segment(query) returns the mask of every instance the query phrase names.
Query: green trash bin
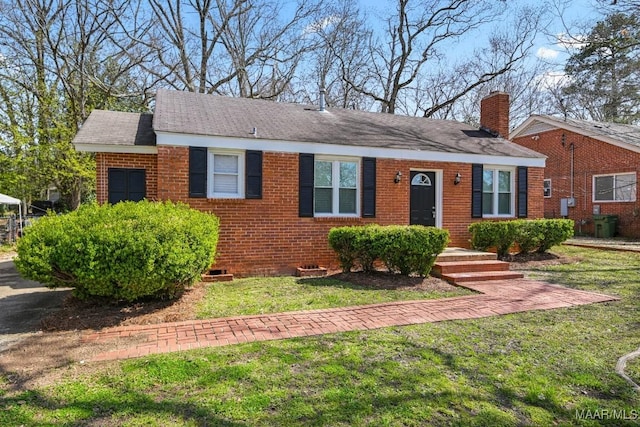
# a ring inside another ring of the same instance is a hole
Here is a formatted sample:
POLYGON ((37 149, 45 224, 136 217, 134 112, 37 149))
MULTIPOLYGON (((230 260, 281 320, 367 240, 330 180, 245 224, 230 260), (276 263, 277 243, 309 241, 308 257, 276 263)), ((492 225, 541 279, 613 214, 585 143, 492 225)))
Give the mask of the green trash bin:
POLYGON ((598 238, 611 238, 615 235, 618 218, 618 215, 594 215, 595 237, 598 238))

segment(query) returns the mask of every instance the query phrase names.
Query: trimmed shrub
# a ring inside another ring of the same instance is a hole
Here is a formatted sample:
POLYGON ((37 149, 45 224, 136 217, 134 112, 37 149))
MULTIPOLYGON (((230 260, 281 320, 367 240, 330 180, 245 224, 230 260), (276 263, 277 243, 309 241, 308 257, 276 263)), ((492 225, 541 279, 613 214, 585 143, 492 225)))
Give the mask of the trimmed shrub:
POLYGON ((538 249, 544 239, 544 233, 541 220, 516 220, 515 239, 520 249, 520 253, 523 254, 531 252, 538 249))
POLYGON ((358 260, 358 249, 357 236, 361 227, 349 226, 333 228, 329 231, 328 237, 328 241, 331 248, 337 253, 340 266, 343 272, 350 272, 355 266, 358 260))
POLYGON ((369 225, 361 227, 340 227, 330 230, 329 237, 330 246, 337 252, 341 267, 346 273, 358 265, 366 272, 372 271, 376 260, 380 259, 390 271, 395 271, 406 275, 414 273, 424 276, 428 275, 438 254, 442 252, 448 243, 449 235, 447 231, 432 227, 414 226, 387 226, 369 225))
POLYGON ((472 248, 481 251, 485 251, 491 248, 495 248, 499 257, 505 257, 509 255, 509 251, 516 241, 516 226, 513 221, 484 221, 471 224, 468 228, 472 235, 471 244, 472 248))
POLYGON ((544 237, 537 250, 538 253, 543 253, 547 251, 553 246, 558 245, 570 238, 574 235, 574 221, 570 219, 546 219, 544 220, 540 220, 542 229, 542 233, 544 237))
POLYGON ((425 276, 429 274, 437 256, 444 250, 449 240, 449 235, 448 231, 432 227, 416 226, 384 226, 378 236, 378 244, 380 248, 380 258, 390 271, 395 271, 406 276, 412 273, 425 276))
POLYGON ((364 272, 371 272, 375 270, 374 264, 380 257, 380 251, 381 251, 379 238, 381 233, 384 228, 377 225, 368 225, 363 227, 359 227, 358 233, 356 239, 357 256, 360 266, 364 272))
POLYGON ((573 220, 563 219, 537 219, 533 220, 487 221, 473 223, 468 228, 471 234, 471 245, 473 249, 485 251, 494 247, 499 257, 503 258, 509 255, 509 250, 516 242, 520 248, 520 254, 535 251, 542 253, 548 251, 551 247, 559 244, 573 236, 574 228, 573 220))
POLYGON ((61 287, 72 287, 76 296, 83 299, 93 296, 107 297, 111 299, 132 301, 144 297, 174 297, 196 281, 201 273, 211 266, 214 260, 218 237, 218 220, 214 215, 191 209, 187 205, 168 202, 160 203, 143 201, 139 202, 124 202, 113 205, 86 205, 74 212, 63 215, 49 214, 25 230, 25 235, 18 241, 16 266, 24 277, 41 282, 52 288, 61 287))
POLYGON ((329 231, 328 240, 332 249, 337 253, 341 269, 345 272, 349 272, 356 267, 360 267, 363 271, 368 272, 373 271, 375 262, 378 257, 378 250, 376 242, 378 232, 380 227, 376 225, 368 225, 364 226, 349 226, 333 228, 329 231))
POLYGON ((468 229, 471 234, 471 241, 470 241, 472 249, 480 251, 486 251, 496 246, 495 227, 493 226, 494 222, 488 221, 482 221, 480 222, 476 222, 469 225, 468 229))

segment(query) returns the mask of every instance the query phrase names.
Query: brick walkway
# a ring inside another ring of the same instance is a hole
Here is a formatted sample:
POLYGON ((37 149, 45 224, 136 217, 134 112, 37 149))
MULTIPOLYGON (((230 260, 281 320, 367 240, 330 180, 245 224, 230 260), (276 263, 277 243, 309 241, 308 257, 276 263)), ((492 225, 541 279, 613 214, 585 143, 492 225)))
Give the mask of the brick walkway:
POLYGON ((344 331, 363 330, 450 320, 479 318, 533 310, 544 310, 617 300, 611 296, 566 288, 558 285, 524 279, 514 280, 463 283, 465 287, 482 293, 477 295, 431 300, 408 301, 385 303, 362 306, 222 318, 139 326, 113 327, 85 334, 82 339, 86 342, 116 344, 120 349, 97 354, 92 360, 99 361, 122 359, 206 347, 223 346, 241 343, 317 335, 344 331))

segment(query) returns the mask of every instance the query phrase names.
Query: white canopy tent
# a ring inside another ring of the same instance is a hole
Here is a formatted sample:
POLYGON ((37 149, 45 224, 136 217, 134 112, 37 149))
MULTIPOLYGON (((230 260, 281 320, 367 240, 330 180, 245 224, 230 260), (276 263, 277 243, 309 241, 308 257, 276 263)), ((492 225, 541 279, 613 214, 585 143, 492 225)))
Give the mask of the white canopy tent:
POLYGON ((0 193, 0 204, 14 205, 18 205, 19 209, 19 225, 21 235, 22 233, 22 228, 23 224, 22 217, 22 204, 21 200, 12 197, 7 195, 3 194, 0 193))

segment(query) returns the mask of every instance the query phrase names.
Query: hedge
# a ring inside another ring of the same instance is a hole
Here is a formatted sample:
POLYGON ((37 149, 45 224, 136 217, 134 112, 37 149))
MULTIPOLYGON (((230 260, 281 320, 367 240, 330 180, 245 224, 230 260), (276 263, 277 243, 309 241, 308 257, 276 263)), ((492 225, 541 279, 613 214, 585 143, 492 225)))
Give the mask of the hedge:
POLYGON ((417 274, 424 276, 428 275, 437 257, 445 248, 449 240, 449 235, 447 231, 432 227, 416 226, 388 226, 369 225, 363 226, 340 227, 331 229, 328 237, 330 246, 336 251, 342 270, 348 272, 358 266, 365 272, 373 270, 375 261, 380 260, 391 271, 406 275, 417 274))
POLYGON ((471 234, 471 245, 473 249, 485 251, 494 248, 500 258, 509 255, 510 249, 516 244, 520 247, 520 253, 536 252, 542 253, 572 237, 574 233, 574 221, 569 219, 539 219, 533 220, 485 221, 471 224, 468 228, 471 234))
POLYGON ((138 202, 124 202, 113 205, 87 205, 74 212, 63 215, 48 214, 26 229, 23 237, 18 241, 16 266, 24 277, 41 282, 52 288, 61 287, 72 287, 76 296, 83 299, 93 296, 106 297, 111 299, 132 301, 144 297, 174 297, 198 279, 201 273, 211 266, 214 261, 218 237, 218 219, 213 215, 197 211, 183 204, 142 201, 138 202))

